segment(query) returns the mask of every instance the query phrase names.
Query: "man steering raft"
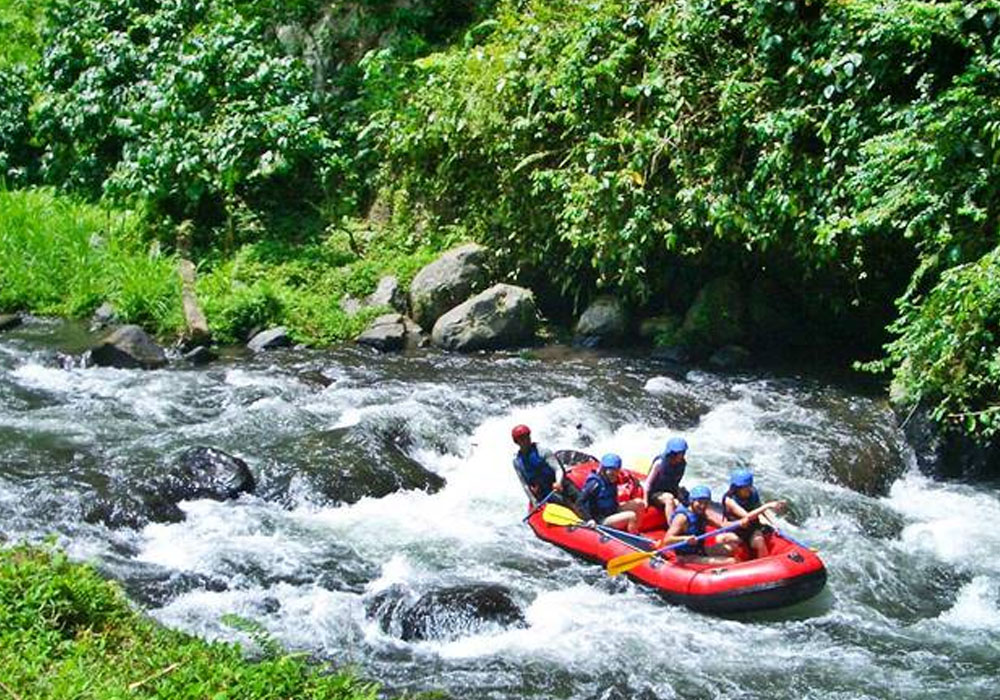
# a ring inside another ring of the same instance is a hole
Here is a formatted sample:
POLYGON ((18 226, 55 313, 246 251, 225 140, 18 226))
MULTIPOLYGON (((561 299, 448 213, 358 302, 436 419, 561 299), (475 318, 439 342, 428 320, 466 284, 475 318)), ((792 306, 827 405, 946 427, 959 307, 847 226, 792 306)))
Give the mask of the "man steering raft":
POLYGON ((557 457, 549 450, 542 450, 531 438, 531 432, 528 426, 522 424, 514 427, 511 434, 513 440, 519 447, 513 459, 513 466, 527 494, 532 505, 536 507, 547 502, 573 507, 578 493, 576 486, 565 477, 564 471, 557 457))

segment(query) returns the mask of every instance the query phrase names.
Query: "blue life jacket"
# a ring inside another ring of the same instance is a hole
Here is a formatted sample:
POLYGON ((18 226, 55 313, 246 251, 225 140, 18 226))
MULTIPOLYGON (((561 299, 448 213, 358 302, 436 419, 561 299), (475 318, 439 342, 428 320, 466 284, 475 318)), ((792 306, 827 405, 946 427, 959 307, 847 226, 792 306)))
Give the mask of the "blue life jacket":
POLYGON ((726 509, 726 499, 729 499, 741 506, 747 513, 759 507, 762 503, 758 490, 754 487, 750 487, 751 491, 749 497, 744 500, 740 498, 735 490, 728 491, 722 498, 722 508, 723 516, 728 518, 728 512, 726 509))
POLYGON ((669 463, 667 454, 663 453, 654 458, 653 463, 658 459, 663 463, 649 487, 649 493, 668 492, 676 496, 678 495, 680 482, 685 473, 686 467, 686 460, 682 458, 679 464, 673 466, 669 463))
POLYGON ((585 481, 581 497, 581 505, 591 518, 598 521, 618 511, 617 485, 606 481, 596 469, 590 473, 585 481))
MULTIPOLYGON (((705 533, 707 522, 704 516, 700 516, 692 510, 682 505, 678 505, 673 512, 671 516, 671 523, 677 516, 682 514, 686 516, 686 529, 684 533, 678 533, 686 536, 700 536, 705 533)), ((686 544, 675 549, 678 554, 700 554, 704 552, 703 544, 700 542, 694 545, 690 545, 686 544)))
POLYGON ((514 456, 514 466, 525 483, 538 489, 537 498, 545 498, 552 490, 557 477, 555 471, 541 455, 538 450, 537 445, 532 444, 526 457, 519 450, 514 456))

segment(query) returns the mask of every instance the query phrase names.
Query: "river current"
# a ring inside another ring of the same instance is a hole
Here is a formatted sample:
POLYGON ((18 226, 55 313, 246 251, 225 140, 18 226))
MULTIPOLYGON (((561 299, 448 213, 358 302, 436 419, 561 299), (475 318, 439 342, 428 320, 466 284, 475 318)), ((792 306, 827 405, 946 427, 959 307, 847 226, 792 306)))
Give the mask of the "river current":
POLYGON ((568 698, 584 700, 699 698, 821 699, 890 698, 997 698, 1000 692, 1000 491, 995 484, 940 482, 920 474, 884 401, 841 382, 789 373, 714 374, 704 370, 676 371, 642 358, 563 351, 465 356, 441 354, 379 355, 357 348, 229 356, 200 369, 178 362, 160 371, 84 368, 74 359, 94 339, 70 323, 35 320, 0 336, 0 530, 12 541, 53 536, 75 559, 92 561, 162 623, 211 639, 250 640, 225 620, 230 613, 254 621, 284 647, 357 668, 363 676, 381 680, 386 695, 437 689, 454 698, 568 698), (691 446, 686 484, 707 483, 718 493, 734 465, 751 466, 764 496, 788 499, 787 532, 817 548, 830 573, 824 593, 792 608, 738 617, 714 617, 667 605, 654 593, 540 541, 522 523, 526 499, 511 469, 510 427, 526 422, 542 446, 622 453, 627 465, 645 464, 671 435, 682 435, 691 446), (347 505, 328 504, 294 480, 280 500, 249 494, 230 502, 184 501, 185 522, 115 529, 83 520, 86 499, 105 482, 151 471, 191 445, 211 446, 245 459, 262 485, 296 459, 311 433, 350 426, 363 433, 392 434, 408 457, 447 480, 438 492, 404 491, 347 505), (370 600, 393 585, 412 594, 471 584, 503 585, 524 613, 524 625, 474 627, 441 639, 405 641, 372 616, 370 600))

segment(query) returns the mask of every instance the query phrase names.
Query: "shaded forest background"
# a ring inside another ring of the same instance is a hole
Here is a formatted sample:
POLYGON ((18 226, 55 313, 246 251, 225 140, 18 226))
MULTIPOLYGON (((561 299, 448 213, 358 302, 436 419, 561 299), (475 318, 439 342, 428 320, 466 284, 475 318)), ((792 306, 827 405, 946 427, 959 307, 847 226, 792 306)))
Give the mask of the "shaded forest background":
POLYGON ((407 280, 439 251, 460 240, 478 240, 495 252, 499 274, 535 289, 549 318, 566 321, 596 294, 611 290, 646 315, 683 311, 704 283, 723 274, 766 292, 774 317, 754 319, 757 345, 837 358, 889 377, 897 406, 924 406, 939 422, 978 438, 992 438, 1000 427, 1000 244, 997 233, 1000 120, 1000 2, 917 2, 862 0, 633 0, 356 0, 0 0, 0 308, 83 316, 110 300, 120 316, 168 336, 182 327, 174 246, 182 229, 199 267, 199 293, 216 337, 235 341, 262 324, 283 322, 304 342, 325 343, 354 336, 371 317, 348 317, 335 303, 346 294, 367 294, 386 271, 407 280))

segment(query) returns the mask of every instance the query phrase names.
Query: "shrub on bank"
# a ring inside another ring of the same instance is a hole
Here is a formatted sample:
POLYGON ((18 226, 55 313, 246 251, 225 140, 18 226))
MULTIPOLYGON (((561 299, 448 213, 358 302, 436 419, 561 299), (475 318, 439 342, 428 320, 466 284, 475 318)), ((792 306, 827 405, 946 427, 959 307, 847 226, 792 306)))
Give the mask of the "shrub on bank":
POLYGON ((131 608, 117 584, 104 580, 89 566, 69 562, 64 554, 45 548, 22 546, 0 550, 0 664, 4 695, 27 698, 216 698, 238 699, 291 698, 335 700, 375 700, 378 687, 347 672, 307 664, 300 655, 274 655, 257 662, 248 661, 237 644, 210 643, 161 627, 131 608))

